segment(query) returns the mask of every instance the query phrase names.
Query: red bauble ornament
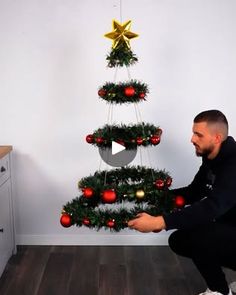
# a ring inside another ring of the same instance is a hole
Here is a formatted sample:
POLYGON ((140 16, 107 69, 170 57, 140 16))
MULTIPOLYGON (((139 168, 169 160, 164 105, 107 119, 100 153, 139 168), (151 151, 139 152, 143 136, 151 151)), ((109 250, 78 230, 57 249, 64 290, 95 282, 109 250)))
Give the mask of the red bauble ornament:
POLYGON ((175 197, 175 204, 177 208, 182 208, 185 204, 185 200, 183 196, 179 195, 175 197))
POLYGON ((107 93, 107 91, 106 90, 102 88, 103 89, 99 89, 98 94, 100 97, 104 97, 107 93))
POLYGON ((89 198, 91 198, 93 196, 94 192, 92 188, 88 187, 84 188, 82 190, 84 197, 89 198))
POLYGON ((160 143, 160 136, 157 135, 153 135, 150 139, 150 140, 153 145, 156 145, 160 143))
POLYGON ((128 86, 124 88, 124 92, 125 96, 130 97, 134 96, 135 92, 135 90, 133 86, 128 86))
POLYGON ((82 222, 84 225, 89 226, 91 223, 90 219, 88 218, 84 218, 82 222))
POLYGON ((116 201, 117 195, 116 197, 116 193, 115 191, 111 189, 106 189, 108 190, 104 190, 102 193, 102 201, 105 203, 114 203, 116 201))
POLYGON ((86 141, 89 143, 93 143, 94 142, 94 138, 93 134, 90 134, 86 136, 86 141))
POLYGON ((165 182, 165 184, 168 186, 166 187, 170 187, 172 183, 172 178, 170 177, 168 177, 165 182))
POLYGON ((105 140, 101 137, 97 137, 95 140, 97 144, 102 144, 104 141, 105 140))
POLYGON ((72 224, 72 220, 70 215, 66 213, 62 214, 62 215, 60 219, 60 222, 62 226, 68 228, 66 227, 70 227, 72 224))
POLYGON ((139 98, 144 99, 146 95, 146 93, 144 92, 140 92, 139 94, 139 98))
POLYGON ((165 185, 165 182, 161 179, 157 179, 155 182, 155 186, 159 189, 163 189, 165 185))
POLYGON ((143 141, 143 138, 139 137, 136 139, 137 146, 138 145, 142 145, 143 141))
POLYGON ((115 225, 115 221, 113 218, 112 220, 108 220, 106 224, 108 227, 113 228, 115 225))

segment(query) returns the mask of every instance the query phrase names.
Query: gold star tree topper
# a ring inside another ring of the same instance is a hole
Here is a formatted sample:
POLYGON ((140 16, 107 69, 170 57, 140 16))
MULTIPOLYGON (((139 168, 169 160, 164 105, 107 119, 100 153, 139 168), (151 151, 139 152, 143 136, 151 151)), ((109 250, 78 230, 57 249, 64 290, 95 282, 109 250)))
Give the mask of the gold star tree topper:
POLYGON ((121 45, 124 45, 130 48, 130 39, 132 39, 139 36, 137 34, 130 31, 131 24, 131 20, 127 21, 126 22, 122 24, 115 20, 113 20, 113 31, 106 34, 104 36, 108 38, 113 40, 113 44, 112 46, 114 49, 121 45))

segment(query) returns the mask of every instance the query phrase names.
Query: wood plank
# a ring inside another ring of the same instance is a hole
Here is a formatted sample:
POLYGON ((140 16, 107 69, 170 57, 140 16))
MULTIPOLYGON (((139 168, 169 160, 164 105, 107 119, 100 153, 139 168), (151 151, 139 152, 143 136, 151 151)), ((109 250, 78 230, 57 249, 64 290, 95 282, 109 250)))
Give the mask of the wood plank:
POLYGON ((160 288, 159 282, 155 274, 155 269, 154 264, 149 261, 130 261, 127 265, 127 274, 128 294, 140 295, 151 294, 153 295, 158 294, 162 294, 160 288))
POLYGON ((124 247, 116 246, 104 246, 100 247, 100 258, 99 260, 100 264, 119 264, 123 264, 127 261, 126 260, 124 252, 124 247))
POLYGON ((63 295, 67 294, 69 277, 70 277, 71 268, 74 256, 74 254, 72 253, 54 252, 50 254, 50 255, 43 274, 40 285, 38 290, 37 295, 43 295, 47 294, 54 295, 63 295))
POLYGON ((129 294, 140 295, 151 294, 155 295, 156 294, 162 294, 160 288, 157 278, 155 269, 155 265, 152 260, 151 256, 150 247, 141 246, 143 247, 125 247, 126 257, 127 274, 128 290, 129 294))
POLYGON ((151 246, 153 247, 149 247, 151 258, 151 259, 155 265, 155 271, 157 278, 163 279, 168 277, 170 279, 177 279, 175 278, 184 279, 185 277, 182 268, 181 268, 177 257, 169 247, 163 246, 156 246, 158 247, 151 246))
POLYGON ((119 264, 106 264, 100 266, 99 275, 99 291, 98 293, 94 293, 92 294, 105 295, 126 295, 128 294, 127 287, 127 282, 126 277, 127 279, 126 269, 125 265, 119 264))
POLYGON ((14 270, 15 271, 11 270, 11 276, 10 274, 11 279, 8 283, 8 287, 3 294, 6 295, 30 294, 32 295, 37 294, 37 290, 40 283, 40 279, 44 270, 46 264, 50 253, 50 247, 40 246, 32 246, 24 248, 22 253, 19 251, 17 255, 12 257, 14 262, 14 257, 20 257, 20 261, 19 259, 17 263, 15 260, 14 270))
POLYGON ((149 246, 125 246, 124 249, 125 254, 125 258, 127 262, 136 262, 141 261, 139 262, 146 261, 150 261, 151 259, 150 249, 149 246))
POLYGON ((197 294, 206 290, 207 287, 205 282, 201 276, 197 269, 193 263, 191 259, 184 257, 178 256, 178 259, 180 266, 182 269, 185 276, 186 286, 187 284, 190 290, 191 290, 192 294, 197 294))
POLYGON ((160 289, 160 293, 158 294, 165 295, 172 295, 170 294, 179 295, 191 295, 196 294, 191 292, 188 286, 186 283, 185 279, 175 278, 177 279, 172 278, 172 279, 167 278, 165 279, 160 279, 159 281, 160 289))
MULTIPOLYGON (((173 295, 194 295, 199 293, 206 289, 206 285, 191 260, 186 258, 175 255, 168 246, 66 246, 20 246, 18 250, 17 254, 10 259, 5 271, 0 279, 0 295, 44 295, 48 294, 53 295, 82 295, 86 294, 91 295, 173 295)), ((236 273, 225 268, 226 275, 229 281, 236 281, 236 273)))
POLYGON ((26 249, 26 247, 19 247, 18 245, 17 255, 13 255, 9 260, 3 273, 0 279, 0 294, 7 294, 9 287, 13 284, 14 286, 14 282, 17 272, 17 270, 21 268, 21 260, 23 259, 26 249))
POLYGON ((79 246, 76 250, 72 265, 71 273, 68 284, 69 284, 68 289, 68 295, 89 294, 98 294, 99 278, 99 267, 100 251, 100 247, 96 246, 79 246))
POLYGON ((224 268, 223 269, 224 271, 226 276, 229 283, 234 282, 236 281, 236 271, 230 269, 224 268))
POLYGON ((61 254, 65 253, 64 254, 68 253, 74 255, 76 255, 76 252, 78 248, 78 246, 68 246, 70 245, 64 246, 60 246, 56 245, 58 246, 51 246, 51 253, 63 253, 61 254))

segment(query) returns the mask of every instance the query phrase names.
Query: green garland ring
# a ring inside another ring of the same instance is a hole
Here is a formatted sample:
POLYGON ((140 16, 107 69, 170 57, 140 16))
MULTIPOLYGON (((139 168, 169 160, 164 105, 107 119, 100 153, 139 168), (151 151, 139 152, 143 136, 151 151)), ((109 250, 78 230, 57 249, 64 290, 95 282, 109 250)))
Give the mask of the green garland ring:
MULTIPOLYGON (((93 228, 98 230, 102 228, 117 232, 123 229, 127 228, 127 222, 135 217, 138 213, 145 212, 153 216, 157 216, 163 214, 165 212, 159 208, 154 206, 136 206, 132 209, 129 210, 124 208, 112 210, 106 209, 105 210, 86 207, 80 204, 79 198, 75 198, 71 203, 66 205, 62 211, 62 215, 68 215, 72 221, 68 227, 74 225, 79 226, 77 227, 86 226, 91 229, 93 228), (74 206, 76 210, 71 208, 74 206)), ((171 204, 169 211, 170 212, 176 210, 171 204)), ((172 198, 172 204, 174 204, 174 198, 172 198)))
POLYGON ((100 197, 102 192, 108 189, 116 191, 117 198, 117 202, 121 202, 128 199, 130 201, 137 200, 135 201, 139 202, 143 200, 153 202, 153 192, 156 198, 156 194, 157 188, 155 182, 162 179, 163 183, 160 190, 167 189, 171 184, 171 179, 168 173, 163 170, 156 170, 152 168, 147 168, 143 166, 130 166, 128 167, 122 167, 118 169, 114 169, 101 171, 96 171, 95 174, 81 179, 78 184, 78 188, 83 191, 83 189, 88 187, 93 189, 93 197, 88 201, 92 202, 89 204, 97 205, 102 202, 100 197), (146 193, 145 198, 135 199, 135 192, 140 189, 143 189, 146 193))
POLYGON ((65 205, 62 212, 63 216, 68 215, 71 220, 71 225, 75 225, 80 226, 85 225, 91 228, 97 228, 98 230, 102 227, 109 228, 115 231, 119 231, 127 226, 127 221, 131 219, 141 212, 146 212, 152 215, 159 215, 164 213, 173 211, 175 207, 173 195, 169 189, 172 181, 168 173, 162 170, 157 170, 141 166, 133 167, 123 167, 120 169, 115 169, 108 171, 98 171, 92 176, 82 178, 79 182, 78 186, 84 193, 86 189, 92 190, 93 194, 87 196, 83 194, 65 205), (114 191, 116 199, 112 203, 119 203, 123 204, 122 208, 112 210, 107 208, 103 209, 98 207, 99 204, 110 203, 103 200, 104 192, 111 192, 114 191), (131 209, 124 208, 125 201, 137 204, 131 209), (139 195, 138 192, 144 192, 139 195), (160 187, 157 186, 162 183, 160 187))
POLYGON ((94 131, 93 134, 86 135, 86 141, 91 144, 95 145, 102 148, 111 148, 113 140, 120 144, 124 145, 126 149, 134 149, 138 146, 143 146, 145 147, 149 145, 156 145, 160 143, 162 133, 162 129, 152 124, 144 123, 138 123, 140 124, 128 125, 123 124, 119 125, 110 125, 106 124, 105 126, 94 131))
POLYGON ((116 104, 131 103, 140 102, 146 100, 146 96, 149 91, 148 90, 148 86, 144 83, 142 83, 136 80, 131 80, 131 81, 116 83, 108 82, 101 87, 99 88, 98 93, 99 97, 104 100, 105 100, 110 103, 116 104))

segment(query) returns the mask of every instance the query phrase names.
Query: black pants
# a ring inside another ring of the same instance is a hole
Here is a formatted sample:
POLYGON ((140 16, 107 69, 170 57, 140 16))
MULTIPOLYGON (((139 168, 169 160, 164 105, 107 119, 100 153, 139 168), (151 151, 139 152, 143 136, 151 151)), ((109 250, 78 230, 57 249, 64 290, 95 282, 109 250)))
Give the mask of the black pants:
POLYGON ((169 243, 170 247, 176 254, 191 258, 194 263, 206 282, 210 290, 219 292, 223 294, 228 294, 229 290, 228 286, 222 267, 230 268, 236 270, 236 226, 218 222, 214 222, 207 225, 199 226, 199 228, 188 230, 178 230, 172 233, 169 238, 169 243))

